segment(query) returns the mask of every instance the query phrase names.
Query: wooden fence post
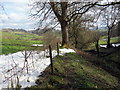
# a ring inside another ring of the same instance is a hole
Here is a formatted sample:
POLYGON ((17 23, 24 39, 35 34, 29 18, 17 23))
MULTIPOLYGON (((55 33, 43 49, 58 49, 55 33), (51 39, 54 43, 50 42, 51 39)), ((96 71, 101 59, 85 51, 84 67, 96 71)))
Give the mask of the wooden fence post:
POLYGON ((59 43, 57 41, 57 54, 59 57, 59 43))
POLYGON ((50 60, 51 70, 51 74, 53 74, 53 65, 52 54, 51 45, 49 45, 49 50, 50 60))

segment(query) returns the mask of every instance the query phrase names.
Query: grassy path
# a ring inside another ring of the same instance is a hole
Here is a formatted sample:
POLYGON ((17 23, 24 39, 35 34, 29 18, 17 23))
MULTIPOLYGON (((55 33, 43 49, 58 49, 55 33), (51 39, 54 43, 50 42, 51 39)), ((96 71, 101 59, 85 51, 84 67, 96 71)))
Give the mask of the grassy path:
POLYGON ((102 68, 96 65, 95 65, 91 62, 90 61, 85 59, 79 55, 75 53, 69 53, 64 56, 58 56, 54 58, 54 75, 51 75, 50 72, 50 68, 49 66, 36 82, 38 85, 30 87, 33 88, 69 88, 73 89, 80 88, 113 88, 118 89, 120 87, 120 83, 118 78, 114 76, 113 76, 108 72, 102 68))

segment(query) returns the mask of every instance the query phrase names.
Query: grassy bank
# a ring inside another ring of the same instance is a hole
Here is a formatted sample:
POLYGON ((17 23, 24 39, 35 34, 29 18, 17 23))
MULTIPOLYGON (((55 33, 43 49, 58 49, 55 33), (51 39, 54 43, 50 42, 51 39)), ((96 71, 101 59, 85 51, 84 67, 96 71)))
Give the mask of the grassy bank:
MULTIPOLYGON (((80 88, 117 88, 117 90, 120 86, 119 78, 118 77, 113 75, 104 68, 101 66, 94 63, 95 61, 99 63, 100 61, 101 63, 102 64, 109 65, 110 69, 117 70, 118 68, 113 61, 119 62, 117 57, 115 59, 116 55, 115 53, 100 59, 100 57, 97 57, 91 60, 92 59, 86 58, 86 59, 75 53, 69 53, 64 56, 58 56, 54 58, 54 73, 52 76, 50 73, 50 67, 47 68, 39 78, 36 82, 37 85, 30 87, 33 88, 75 88, 73 89, 80 88), (108 60, 111 58, 111 59, 110 63, 108 60), (114 57, 112 58, 110 57, 114 57)), ((119 56, 118 54, 117 56, 119 56)))
POLYGON ((42 43, 41 38, 42 37, 37 35, 24 32, 14 32, 10 31, 10 32, 1 31, 0 34, 1 32, 2 38, 0 47, 2 50, 2 52, 0 54, 6 54, 13 53, 26 49, 26 50, 30 50, 33 49, 32 44, 41 44, 42 43))

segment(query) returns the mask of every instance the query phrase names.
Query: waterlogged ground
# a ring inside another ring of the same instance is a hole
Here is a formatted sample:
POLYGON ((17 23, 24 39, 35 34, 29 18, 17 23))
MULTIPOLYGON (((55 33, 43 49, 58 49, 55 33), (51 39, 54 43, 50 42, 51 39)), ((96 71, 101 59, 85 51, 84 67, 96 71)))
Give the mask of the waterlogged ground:
MULTIPOLYGON (((112 44, 113 47, 117 47, 120 46, 120 43, 116 43, 118 44, 112 44)), ((100 47, 108 48, 107 47, 107 45, 100 45, 100 47)))
MULTIPOLYGON (((18 82, 21 86, 23 87, 21 88, 32 86, 30 85, 35 85, 35 81, 40 74, 45 70, 45 68, 49 66, 50 62, 50 61, 49 57, 45 57, 49 55, 48 51, 47 50, 45 51, 39 51, 41 52, 33 51, 28 51, 18 52, 13 54, 5 55, 0 55, 0 89, 9 87, 13 86, 15 88, 18 82), (13 84, 13 85, 11 84, 12 82, 13 84), (25 58, 26 56, 26 60, 25 58)), ((66 53, 72 52, 76 52, 74 50, 70 49, 60 49, 60 55, 62 55, 66 53)), ((58 54, 57 53, 54 49, 54 51, 52 51, 53 58, 54 57, 58 54)))

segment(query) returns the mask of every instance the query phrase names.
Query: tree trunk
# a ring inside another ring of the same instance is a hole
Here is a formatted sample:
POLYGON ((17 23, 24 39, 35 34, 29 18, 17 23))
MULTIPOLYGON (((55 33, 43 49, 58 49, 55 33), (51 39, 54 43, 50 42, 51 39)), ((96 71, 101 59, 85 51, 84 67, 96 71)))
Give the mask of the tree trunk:
POLYGON ((74 33, 75 43, 75 48, 78 48, 78 43, 77 38, 77 34, 74 33))
POLYGON ((110 28, 108 31, 108 35, 107 44, 107 48, 110 48, 111 47, 110 40, 110 28))
POLYGON ((61 25, 62 37, 62 46, 68 43, 68 32, 67 23, 68 22, 64 21, 60 23, 62 24, 61 25))
POLYGON ((49 45, 49 49, 50 61, 51 71, 52 76, 53 74, 53 65, 52 54, 51 45, 49 45))
POLYGON ((75 48, 79 48, 77 47, 78 45, 78 43, 76 39, 75 44, 75 48))
POLYGON ((62 38, 62 46, 68 43, 68 30, 67 26, 68 26, 66 18, 67 18, 67 12, 68 2, 60 2, 60 7, 56 6, 56 3, 51 1, 50 4, 53 11, 59 22, 61 26, 62 38), (61 7, 61 13, 59 10, 61 7))
POLYGON ((98 56, 99 56, 99 40, 97 40, 96 44, 96 48, 98 56))

